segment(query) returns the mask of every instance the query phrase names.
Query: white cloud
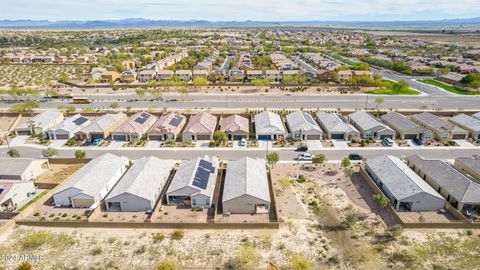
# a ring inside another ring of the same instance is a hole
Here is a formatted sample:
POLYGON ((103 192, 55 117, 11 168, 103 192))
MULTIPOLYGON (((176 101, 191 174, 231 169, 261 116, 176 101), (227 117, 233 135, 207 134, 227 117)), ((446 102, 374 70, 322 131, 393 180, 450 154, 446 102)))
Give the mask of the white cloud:
POLYGON ((413 20, 475 17, 480 14, 480 0, 428 0, 361 0, 236 0, 229 1, 221 0, 127 0, 20 0, 0 0, 5 3, 1 3, 0 19, 28 19, 73 20, 116 19, 131 17, 140 17, 152 19, 166 19, 185 20, 194 19, 217 20, 274 20, 279 21, 296 20, 413 20))

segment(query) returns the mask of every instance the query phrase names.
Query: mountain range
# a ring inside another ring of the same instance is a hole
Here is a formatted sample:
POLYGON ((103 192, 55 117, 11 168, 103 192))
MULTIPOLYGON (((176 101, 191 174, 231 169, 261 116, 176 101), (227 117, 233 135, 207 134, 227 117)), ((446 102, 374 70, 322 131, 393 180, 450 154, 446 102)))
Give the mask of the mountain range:
POLYGON ((245 21, 218 21, 196 20, 181 21, 179 20, 151 20, 139 18, 133 18, 117 20, 68 21, 29 20, 0 20, 0 28, 19 29, 78 29, 113 28, 131 28, 172 26, 177 27, 237 27, 260 26, 287 26, 298 27, 302 26, 309 27, 401 27, 433 27, 456 26, 468 26, 480 24, 480 17, 475 18, 461 19, 429 20, 409 21, 253 21, 249 20, 245 21))

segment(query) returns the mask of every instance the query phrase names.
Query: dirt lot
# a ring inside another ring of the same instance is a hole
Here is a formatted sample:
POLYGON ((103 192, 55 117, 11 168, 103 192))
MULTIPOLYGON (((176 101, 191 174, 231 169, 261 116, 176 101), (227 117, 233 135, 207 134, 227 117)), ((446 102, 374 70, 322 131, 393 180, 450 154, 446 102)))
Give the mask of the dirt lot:
POLYGON ((19 116, 0 116, 0 130, 3 131, 8 131, 12 127, 13 123, 16 119, 19 116))
POLYGON ((193 210, 189 207, 178 206, 170 205, 162 205, 163 209, 156 220, 152 220, 152 222, 170 222, 187 223, 191 222, 204 223, 207 221, 207 209, 203 210, 193 210))
POLYGON ((146 217, 145 213, 143 212, 109 212, 105 210, 100 213, 93 221, 106 222, 139 222, 141 223, 145 221, 146 217))
POLYGON ((48 184, 60 184, 86 164, 84 163, 80 163, 78 164, 50 164, 50 169, 49 169, 36 178, 35 184, 45 183, 48 184))

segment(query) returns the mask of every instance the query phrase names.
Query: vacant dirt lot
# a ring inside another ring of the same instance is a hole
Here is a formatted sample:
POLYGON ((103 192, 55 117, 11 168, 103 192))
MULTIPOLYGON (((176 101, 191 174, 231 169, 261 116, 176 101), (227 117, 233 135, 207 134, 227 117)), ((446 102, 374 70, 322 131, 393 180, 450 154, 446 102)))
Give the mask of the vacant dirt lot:
POLYGON ((50 168, 38 177, 35 182, 38 184, 44 183, 49 184, 60 184, 86 164, 84 163, 80 163, 78 164, 50 164, 50 168))

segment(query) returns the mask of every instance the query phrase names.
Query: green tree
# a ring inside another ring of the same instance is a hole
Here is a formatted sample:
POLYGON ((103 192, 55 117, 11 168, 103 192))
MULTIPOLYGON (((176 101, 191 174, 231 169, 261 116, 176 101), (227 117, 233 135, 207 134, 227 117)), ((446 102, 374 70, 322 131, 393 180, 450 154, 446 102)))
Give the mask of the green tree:
POLYGON ((376 194, 372 196, 375 202, 378 206, 382 208, 386 208, 388 205, 389 201, 384 195, 380 194, 376 194))
POLYGON ((344 157, 346 158, 343 158, 341 162, 341 166, 345 168, 351 166, 351 162, 349 158, 348 157, 344 157))
POLYGON ((188 94, 189 92, 187 87, 183 86, 180 87, 179 86, 176 90, 178 94, 179 93, 182 97, 182 101, 183 100, 183 96, 188 96, 188 94))
POLYGON ((7 154, 12 158, 18 158, 20 157, 20 153, 17 149, 13 148, 11 148, 8 152, 7 150, 7 154))
POLYGON ((317 160, 319 164, 323 164, 326 160, 326 158, 325 154, 318 154, 316 157, 317 160))
POLYGON ((252 85, 254 85, 256 87, 257 91, 259 91, 261 87, 266 87, 270 86, 270 81, 267 79, 256 79, 251 81, 252 85))
POLYGON ((114 109, 114 111, 120 107, 120 106, 118 102, 112 102, 109 106, 113 111, 114 109))
POLYGON ((377 110, 379 106, 380 105, 384 103, 384 99, 383 97, 379 97, 375 99, 375 103, 377 104, 376 106, 377 110))
POLYGON ((75 158, 80 159, 86 158, 87 154, 86 151, 82 150, 77 150, 76 152, 75 150, 74 156, 75 154, 75 158))
POLYGON ((269 164, 273 166, 274 164, 278 163, 278 162, 280 158, 278 152, 271 152, 267 154, 267 160, 269 164))
POLYGON ((136 89, 135 91, 138 96, 141 97, 145 96, 146 92, 144 89, 136 89))
POLYGON ((214 132, 213 137, 213 141, 215 142, 216 146, 218 146, 226 144, 227 140, 227 135, 224 131, 218 130, 214 132))
POLYGON ((76 107, 71 105, 61 105, 57 107, 57 109, 63 111, 64 114, 67 115, 76 111, 76 107))
POLYGON ((44 150, 42 150, 42 155, 46 157, 50 158, 54 156, 58 155, 59 151, 56 149, 52 148, 48 148, 44 150))
POLYGON ((38 102, 33 100, 26 100, 25 102, 18 104, 16 104, 10 107, 10 110, 14 112, 21 113, 30 113, 36 108, 38 108, 38 102))
POLYGON ((193 86, 199 88, 200 92, 202 89, 202 87, 204 87, 208 85, 208 80, 206 78, 200 77, 195 77, 192 82, 193 86))

